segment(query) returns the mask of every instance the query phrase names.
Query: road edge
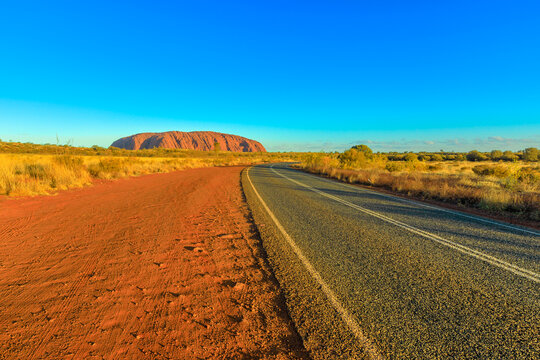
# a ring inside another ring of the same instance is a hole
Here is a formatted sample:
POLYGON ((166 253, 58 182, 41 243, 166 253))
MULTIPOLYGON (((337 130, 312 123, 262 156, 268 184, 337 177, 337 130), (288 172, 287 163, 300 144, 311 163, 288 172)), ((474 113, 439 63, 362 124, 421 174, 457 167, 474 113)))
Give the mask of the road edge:
POLYGON ((319 283, 312 276, 289 244, 259 200, 248 177, 248 170, 254 167, 247 167, 242 172, 242 187, 249 207, 261 238, 261 244, 267 256, 268 262, 277 280, 280 290, 284 293, 286 307, 297 331, 300 335, 307 350, 313 359, 333 359, 337 358, 356 359, 362 359, 383 358, 376 351, 369 355, 369 350, 364 347, 343 320, 342 316, 329 299, 319 283), (321 325, 315 328, 313 324, 321 325))
POLYGON ((441 200, 431 199, 426 199, 393 191, 383 187, 372 186, 356 183, 349 183, 342 180, 319 173, 310 171, 306 169, 294 167, 289 167, 292 169, 319 177, 326 180, 377 193, 388 196, 393 196, 400 199, 413 202, 417 202, 426 206, 438 207, 444 210, 451 212, 462 213, 469 216, 477 217, 481 219, 494 221, 512 226, 522 227, 527 230, 540 231, 540 223, 536 224, 531 220, 525 220, 514 217, 494 214, 484 210, 467 206, 462 206, 449 202, 445 202, 441 200))
POLYGON ((275 296, 275 305, 278 307, 277 312, 281 315, 280 317, 287 322, 290 327, 291 333, 294 333, 294 338, 289 338, 287 342, 296 343, 295 345, 301 347, 298 359, 311 359, 309 353, 304 344, 303 339, 298 330, 295 323, 292 318, 288 307, 286 303, 286 298, 280 283, 277 278, 273 268, 270 263, 268 254, 263 244, 263 239, 252 210, 246 193, 244 181, 246 173, 251 166, 243 168, 240 175, 240 188, 242 193, 242 197, 248 208, 249 214, 249 222, 252 223, 254 235, 258 240, 255 245, 255 249, 250 245, 253 256, 257 261, 260 268, 265 271, 267 280, 273 283, 277 290, 275 296))

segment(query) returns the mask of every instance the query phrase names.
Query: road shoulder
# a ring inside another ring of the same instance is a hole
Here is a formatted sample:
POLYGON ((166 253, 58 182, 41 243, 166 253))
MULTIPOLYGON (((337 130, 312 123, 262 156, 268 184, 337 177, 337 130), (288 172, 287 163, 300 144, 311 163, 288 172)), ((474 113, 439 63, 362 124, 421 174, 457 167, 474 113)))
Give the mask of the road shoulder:
POLYGON ((278 285, 265 261, 259 238, 243 196, 240 181, 241 166, 189 170, 120 180, 74 191, 62 192, 56 196, 19 199, 3 203, 0 212, 0 358, 111 358, 134 359, 187 358, 260 359, 308 359, 307 354, 285 308, 278 285))
POLYGON ((270 265, 285 295, 286 304, 295 325, 303 340, 305 346, 313 359, 334 359, 338 358, 355 359, 368 359, 369 357, 360 343, 343 321, 319 285, 313 278, 298 258, 258 199, 248 178, 248 169, 242 172, 242 184, 246 198, 261 236, 263 246, 267 254, 270 265))

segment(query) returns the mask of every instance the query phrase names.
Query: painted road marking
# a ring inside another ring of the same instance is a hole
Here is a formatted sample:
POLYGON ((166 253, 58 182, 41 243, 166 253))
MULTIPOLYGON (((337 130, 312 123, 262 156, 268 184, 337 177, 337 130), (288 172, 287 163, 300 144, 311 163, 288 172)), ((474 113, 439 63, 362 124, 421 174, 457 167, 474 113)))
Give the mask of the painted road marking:
POLYGON ((353 185, 322 177, 318 177, 319 179, 333 184, 347 187, 360 192, 363 192, 398 201, 443 212, 445 212, 472 219, 476 221, 482 222, 526 233, 537 236, 540 236, 540 232, 534 230, 503 223, 483 218, 478 216, 470 215, 460 212, 432 205, 428 205, 417 201, 406 199, 396 196, 385 194, 375 191, 358 187, 353 185))
POLYGON ((446 246, 470 256, 513 273, 537 283, 540 283, 540 274, 530 270, 524 269, 520 267, 479 251, 470 248, 443 238, 439 236, 417 228, 374 211, 370 210, 314 188, 291 178, 276 171, 272 164, 271 170, 278 175, 294 183, 347 206, 365 213, 397 226, 446 246))
POLYGON ((308 260, 294 241, 286 231, 262 198, 256 189, 249 176, 249 167, 246 172, 246 177, 259 201, 293 250, 308 272, 321 287, 322 290, 345 323, 367 351, 373 359, 384 359, 373 343, 364 335, 359 325, 353 317, 345 308, 338 299, 335 294, 323 279, 319 273, 308 260))

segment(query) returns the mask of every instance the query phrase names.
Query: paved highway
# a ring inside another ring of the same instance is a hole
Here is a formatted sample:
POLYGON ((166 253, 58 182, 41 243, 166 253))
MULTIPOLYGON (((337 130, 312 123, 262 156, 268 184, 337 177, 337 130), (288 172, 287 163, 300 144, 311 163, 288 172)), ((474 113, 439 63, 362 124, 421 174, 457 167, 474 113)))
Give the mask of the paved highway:
POLYGON ((246 196, 261 234, 268 258, 283 289, 288 307, 307 348, 315 359, 347 358, 402 359, 540 359, 540 231, 511 225, 392 196, 337 182, 289 168, 287 164, 254 166, 244 173, 243 182, 246 196))

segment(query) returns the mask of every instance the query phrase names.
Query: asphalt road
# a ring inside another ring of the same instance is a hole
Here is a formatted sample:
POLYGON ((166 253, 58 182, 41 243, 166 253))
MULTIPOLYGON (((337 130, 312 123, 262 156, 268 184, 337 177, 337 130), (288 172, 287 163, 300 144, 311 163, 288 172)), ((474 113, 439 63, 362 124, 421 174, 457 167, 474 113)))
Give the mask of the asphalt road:
POLYGON ((282 287, 289 310, 307 349, 314 359, 346 358, 429 359, 540 359, 540 232, 379 193, 291 169, 285 164, 255 166, 244 173, 243 183, 246 196, 261 234, 268 258, 282 287))

